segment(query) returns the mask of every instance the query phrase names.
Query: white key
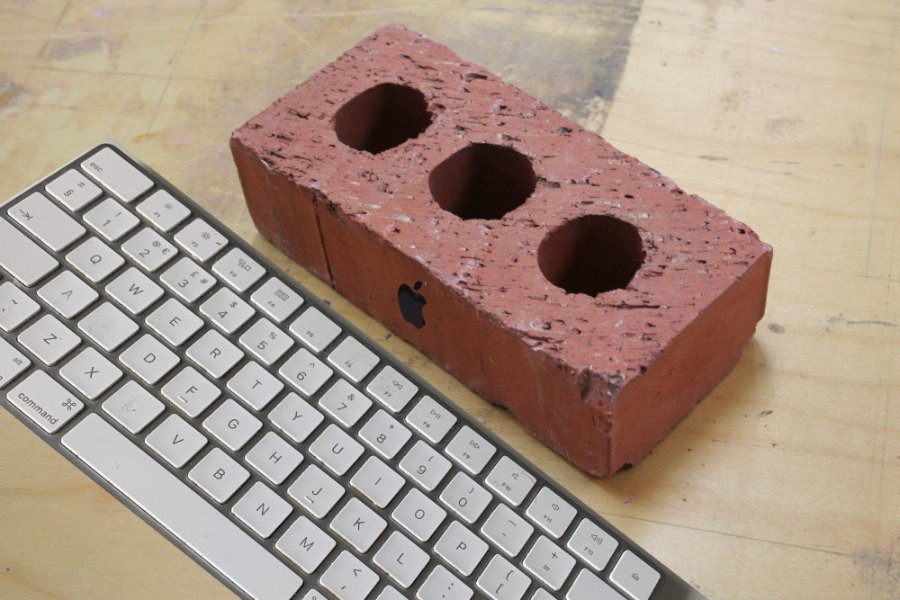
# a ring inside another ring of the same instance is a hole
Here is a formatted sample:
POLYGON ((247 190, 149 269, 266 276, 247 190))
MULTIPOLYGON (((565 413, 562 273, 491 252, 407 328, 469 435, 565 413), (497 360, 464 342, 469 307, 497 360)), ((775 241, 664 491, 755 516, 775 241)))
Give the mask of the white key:
POLYGON ((107 198, 85 213, 83 219, 108 242, 115 242, 137 226, 140 220, 113 198, 107 198))
POLYGON ((243 352, 216 331, 208 330, 186 350, 186 354, 190 358, 211 376, 216 379, 220 379, 243 358, 243 352))
POLYGON ((344 494, 344 487, 338 483, 315 465, 309 465, 288 489, 288 494, 293 498, 311 514, 321 520, 333 507, 344 494))
POLYGON ((259 280, 265 273, 265 269, 242 250, 238 248, 233 248, 214 263, 212 270, 221 280, 234 289, 243 293, 259 280))
POLYGON ((308 397, 313 396, 332 375, 332 370, 305 349, 300 349, 295 353, 280 367, 279 374, 284 378, 296 389, 308 397))
POLYGON ((399 585, 405 589, 410 587, 428 563, 430 559, 429 555, 416 544, 398 531, 393 531, 385 542, 374 556, 373 562, 386 573, 399 585))
POLYGON ((78 354, 59 370, 59 374, 83 395, 92 400, 96 399, 122 377, 122 371, 110 362, 102 355, 92 347, 87 347, 78 354))
POLYGON ((134 315, 139 314, 145 310, 163 295, 163 290, 135 267, 130 267, 106 286, 105 290, 127 310, 134 315))
POLYGON ((38 290, 38 296, 46 302, 62 316, 67 319, 71 319, 86 308, 98 298, 99 294, 70 271, 63 270, 38 290))
POLYGON ((92 339, 102 348, 108 352, 114 351, 135 334, 139 329, 138 325, 127 315, 109 302, 104 302, 89 313, 78 322, 78 328, 92 339))
POLYGON ((293 339, 265 318, 260 318, 240 336, 239 343, 259 360, 269 367, 282 357, 294 343, 293 339))
POLYGON ((391 459, 400 451, 412 435, 410 431, 387 413, 386 411, 379 409, 359 431, 359 437, 385 459, 391 459))
POLYGON ((190 480, 197 484, 203 491, 220 504, 226 502, 244 483, 249 477, 249 472, 231 458, 219 448, 214 448, 193 467, 189 473, 190 480))
POLYGON ((276 494, 261 482, 255 482, 251 487, 235 504, 232 508, 232 513, 251 528, 254 532, 264 538, 270 537, 289 515, 293 510, 292 506, 276 494))
POLYGON ((144 227, 121 246, 122 251, 148 272, 154 272, 176 256, 178 250, 165 239, 148 227, 144 227))
POLYGON ((544 536, 539 537, 528 553, 523 563, 524 567, 551 589, 558 591, 568 577, 575 565, 575 559, 544 536))
POLYGON ((187 218, 190 214, 190 210, 168 192, 164 190, 157 190, 144 201, 137 206, 137 211, 151 222, 159 231, 168 232, 187 218))
POLYGON ((279 551, 296 564, 307 574, 314 572, 335 546, 335 541, 307 518, 301 515, 278 540, 276 547, 279 551))
POLYGON ((67 262, 77 269, 80 273, 93 283, 98 283, 104 280, 124 264, 125 259, 96 237, 89 237, 66 255, 67 262))
POLYGON ((136 434, 143 430, 157 417, 164 411, 164 404, 134 380, 130 380, 114 392, 103 404, 102 408, 132 434, 136 434))
POLYGON ((0 389, 6 386, 23 372, 31 365, 31 361, 23 354, 5 340, 0 337, 0 389))
POLYGON ((463 472, 457 472, 441 494, 439 500, 470 525, 476 521, 491 502, 492 496, 488 491, 463 472))
POLYGON ((557 600, 548 592, 542 588, 538 588, 530 598, 530 600, 557 600))
POLYGON ((660 574, 644 561, 630 550, 625 550, 619 558, 609 577, 610 581, 634 600, 648 600, 660 578, 660 574))
POLYGON ((7 400, 46 432, 52 434, 58 431, 63 427, 84 408, 84 404, 45 372, 40 370, 35 370, 8 392, 7 400))
POLYGON ((87 416, 62 438, 62 443, 89 467, 138 506, 157 522, 229 579, 248 596, 287 600, 295 594, 302 584, 302 580, 226 517, 98 416, 93 414, 87 416))
POLYGON ((595 569, 599 571, 604 569, 618 546, 618 541, 596 524, 585 517, 578 526, 567 542, 567 548, 595 569))
POLYGON ((442 565, 439 565, 434 568, 418 591, 416 596, 417 600, 444 600, 451 597, 455 600, 468 600, 473 596, 473 591, 442 565))
POLYGON ((406 421, 426 438, 435 444, 439 443, 453 427, 458 419, 448 409, 429 396, 423 396, 406 416, 406 421))
POLYGON ((447 453, 471 474, 476 475, 480 473, 496 451, 495 447, 482 436, 467 426, 463 426, 453 438, 446 448, 447 453))
POLYGON ((488 550, 488 544, 457 521, 453 521, 448 527, 435 545, 435 552, 445 560, 462 575, 467 577, 472 574, 488 550))
POLYGON ((252 307, 242 300, 234 292, 222 286, 200 305, 200 312, 208 318, 221 330, 229 334, 233 333, 247 322, 255 313, 252 307))
POLYGON ((493 467, 485 481, 488 487, 492 489, 514 506, 518 506, 526 497, 537 481, 533 475, 506 456, 502 456, 493 467))
POLYGON ((262 426, 261 422, 250 414, 247 410, 231 399, 227 399, 218 406, 203 422, 203 427, 221 441, 225 446, 234 451, 240 450, 256 433, 262 426))
POLYGON ((39 192, 34 192, 8 210, 8 214, 52 250, 56 252, 60 252, 86 233, 85 229, 55 204, 39 192))
POLYGON ((370 394, 395 413, 401 411, 415 395, 418 390, 416 386, 392 367, 387 365, 371 380, 366 389, 370 394))
POLYGON ((198 261, 204 262, 219 252, 227 243, 227 239, 204 220, 200 218, 196 218, 178 232, 175 236, 175 241, 198 261))
POLYGON ((52 366, 77 347, 81 343, 81 339, 52 315, 46 314, 20 333, 17 339, 22 345, 48 366, 52 366))
POLYGON ((0 284, 0 327, 6 332, 10 332, 17 328, 39 311, 40 305, 28 296, 12 283, 8 281, 0 284))
POLYGON ((81 166, 84 171, 124 201, 131 202, 153 187, 153 182, 119 154, 110 148, 105 147, 84 161, 81 166))
POLYGON ((278 278, 272 277, 257 289, 251 296, 251 301, 270 318, 280 324, 289 317, 303 304, 304 300, 300 295, 291 288, 287 286, 278 278))
POLYGON ((433 448, 421 440, 416 442, 400 462, 400 469, 426 490, 433 491, 451 469, 451 463, 433 448))
POLYGON ((578 575, 566 595, 564 600, 625 600, 625 598, 617 592, 610 586, 597 576, 585 569, 583 569, 578 575))
POLYGON ((257 363, 253 361, 249 361, 234 374, 227 384, 227 388, 238 398, 257 411, 264 409, 284 387, 283 383, 257 363))
POLYGON ((305 441, 324 419, 323 415, 298 395, 291 391, 268 415, 269 420, 292 440, 297 443, 305 441))
POLYGON ((25 286, 30 287, 37 283, 56 268, 59 263, 49 254, 24 234, 4 219, 0 218, 0 266, 25 286))
POLYGON ((350 482, 351 486, 358 490, 376 506, 383 509, 388 505, 402 488, 405 482, 402 476, 396 473, 393 469, 377 458, 370 456, 353 477, 350 482))
POLYGON ((302 342, 316 352, 320 352, 332 342, 340 333, 341 328, 314 307, 310 307, 301 314, 291 325, 289 329, 291 333, 298 337, 302 342))
POLYGON ((194 303, 217 283, 214 277, 199 267, 195 262, 188 258, 183 257, 171 266, 160 276, 160 280, 183 300, 189 303, 194 303))
POLYGON ((386 521, 379 516, 362 502, 356 498, 351 498, 338 513, 330 524, 330 528, 360 552, 367 552, 372 545, 385 529, 387 525, 386 521))
POLYGON ((330 424, 309 447, 309 452, 319 460, 336 475, 342 476, 351 468, 363 453, 363 447, 351 437, 334 424, 330 424))
POLYGON ((380 362, 378 356, 353 337, 347 337, 329 354, 328 361, 353 382, 358 383, 380 362))
POLYGON ((119 356, 119 361, 149 385, 154 385, 179 364, 179 357, 150 335, 145 334, 139 338, 119 356))
POLYGON ((220 395, 220 389, 191 366, 187 366, 172 378, 161 390, 164 397, 191 418, 195 418, 207 409, 220 395))
POLYGON ((511 558, 518 555, 535 529, 527 522, 510 509, 507 505, 499 503, 481 527, 481 533, 511 558))
POLYGON ((173 346, 180 346, 202 328, 203 320, 174 298, 169 298, 147 316, 145 323, 173 346))
POLYGON ((390 586, 386 586, 379 594, 376 600, 407 600, 405 596, 401 595, 396 589, 390 586))
POLYGON ((303 462, 303 456, 277 434, 270 431, 263 436, 246 455, 246 461, 274 484, 279 485, 285 481, 297 468, 303 462))
POLYGON ((342 551, 322 576, 320 580, 321 585, 333 594, 340 600, 364 600, 378 583, 380 577, 348 551, 342 551))
POLYGON ((544 487, 538 493, 527 509, 526 513, 529 518, 554 538, 559 539, 569 526, 576 515, 576 509, 563 499, 555 492, 549 488, 544 487))
POLYGON ((337 379, 333 385, 320 397, 318 404, 322 408, 336 420, 345 427, 352 427, 362 417, 372 404, 372 401, 356 389, 344 379, 337 379))
POLYGON ((71 211, 77 211, 101 195, 101 190, 81 173, 75 169, 69 169, 45 186, 47 192, 71 211))
POLYGON ((421 542, 427 542, 446 517, 446 512, 416 488, 411 488, 392 513, 392 519, 402 526, 421 542))
POLYGON ((500 555, 495 555, 479 577, 476 584, 492 600, 520 600, 527 590, 531 582, 527 576, 500 555))
POLYGON ((145 438, 145 443, 175 468, 181 468, 206 445, 207 439, 176 414, 171 414, 145 438))

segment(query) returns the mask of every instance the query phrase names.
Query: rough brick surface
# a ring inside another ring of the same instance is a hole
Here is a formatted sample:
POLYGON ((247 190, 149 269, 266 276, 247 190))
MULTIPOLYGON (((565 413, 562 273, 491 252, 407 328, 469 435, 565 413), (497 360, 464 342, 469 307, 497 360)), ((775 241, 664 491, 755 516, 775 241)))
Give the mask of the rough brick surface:
POLYGON ((763 313, 772 251, 751 230, 698 197, 685 194, 670 180, 476 65, 463 61, 447 48, 397 25, 379 30, 234 132, 232 149, 252 217, 264 236, 490 401, 508 407, 532 433, 585 471, 602 476, 640 460, 736 363, 763 313), (424 328, 418 329, 401 318, 397 287, 416 282, 426 299, 424 328), (601 215, 584 227, 570 224, 585 215, 601 215))

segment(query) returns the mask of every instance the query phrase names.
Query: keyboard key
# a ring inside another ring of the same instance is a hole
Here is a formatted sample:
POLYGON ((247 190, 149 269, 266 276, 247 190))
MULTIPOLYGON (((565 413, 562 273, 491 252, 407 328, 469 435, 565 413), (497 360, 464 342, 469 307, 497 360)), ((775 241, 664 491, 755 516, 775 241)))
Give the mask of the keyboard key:
POLYGON ((0 388, 5 387, 23 372, 31 365, 31 361, 23 354, 5 340, 0 337, 0 388))
POLYGON ((251 296, 251 301, 270 318, 276 322, 281 323, 293 314, 304 302, 303 298, 291 288, 285 285, 280 279, 272 277, 257 289, 251 296))
POLYGON ((77 347, 81 343, 81 339, 52 315, 46 314, 22 332, 17 338, 20 343, 46 365, 52 366, 77 347))
POLYGON ((363 453, 363 447, 351 437, 335 425, 330 424, 309 447, 309 452, 319 460, 336 475, 342 476, 351 468, 363 453))
POLYGON ((175 468, 181 468, 206 445, 207 439, 176 414, 171 414, 144 439, 146 444, 175 468))
POLYGON ((392 513, 392 519, 402 526, 421 542, 426 542, 431 538, 446 516, 446 512, 416 488, 411 488, 392 513))
POLYGON ((391 366, 385 366, 367 386, 366 390, 390 410, 395 413, 402 411, 419 389, 391 366))
POLYGON ((359 431, 359 437, 385 459, 392 459, 402 448, 411 437, 411 432, 385 411, 379 409, 359 431))
POLYGON ((492 600, 519 600, 523 597, 531 582, 527 576, 500 555, 495 555, 479 577, 476 584, 492 600))
POLYGON ((98 293, 75 275, 69 271, 63 270, 38 290, 38 296, 46 302, 64 318, 71 319, 84 310, 99 297, 98 293))
POLYGON ((163 294, 163 290, 135 267, 130 267, 105 287, 106 291, 127 310, 134 315, 140 314, 160 298, 163 294))
POLYGON ((299 316, 291 325, 289 331, 315 352, 320 352, 330 344, 341 332, 341 328, 314 307, 310 307, 299 316))
POLYGON ((374 556, 373 562, 393 579, 397 584, 406 589, 410 587, 429 562, 430 558, 427 553, 401 533, 394 530, 374 556))
POLYGON ((220 395, 220 389, 191 366, 187 366, 172 378, 161 390, 164 397, 191 418, 196 418, 210 406, 220 395))
POLYGON ((145 333, 119 356, 119 361, 149 385, 154 385, 179 364, 179 357, 150 335, 145 333))
POLYGON ((310 574, 316 570, 336 545, 335 541, 306 517, 300 516, 281 537, 276 544, 276 548, 289 559, 298 565, 303 572, 310 574))
POLYGON ((334 384, 320 398, 318 404, 322 408, 344 427, 352 427, 368 410, 373 402, 343 379, 337 379, 334 384))
POLYGON ((468 600, 473 596, 473 591, 442 565, 439 565, 434 568, 418 591, 416 596, 418 600, 444 600, 451 597, 455 600, 468 600))
POLYGON ((575 565, 575 559, 544 536, 539 536, 537 540, 528 553, 523 563, 526 570, 530 572, 537 578, 554 591, 558 591, 568 577, 575 565))
POLYGON ((471 525, 478 519, 493 499, 490 493, 464 473, 457 472, 441 494, 440 499, 443 504, 449 508, 467 523, 471 525))
POLYGON ((106 147, 85 160, 81 166, 83 170, 125 202, 131 202, 153 187, 153 182, 145 175, 111 148, 106 147))
POLYGON ((496 451, 495 447, 482 436, 468 426, 463 426, 447 446, 446 452, 470 473, 476 475, 480 473, 496 451))
POLYGON ((201 262, 205 262, 219 252, 227 243, 227 239, 214 228, 201 218, 196 218, 177 233, 174 238, 177 244, 186 250, 192 257, 201 262))
POLYGON ((446 561, 461 574, 467 577, 473 573, 489 548, 488 544, 467 528, 457 521, 453 521, 448 527, 435 545, 435 552, 446 561))
POLYGON ((60 369, 59 374, 86 398, 93 400, 97 398, 121 378, 123 374, 121 370, 114 365, 93 348, 89 347, 83 350, 60 369))
POLYGON ((215 379, 220 379, 243 358, 243 352, 216 331, 208 330, 186 350, 186 355, 190 358, 211 376, 215 379))
POLYGON ((370 456, 353 477, 350 482, 351 486, 358 490, 376 506, 383 509, 389 504, 405 484, 405 479, 393 469, 377 458, 370 456))
POLYGON ((293 498, 311 514, 321 520, 334 506, 344 494, 344 487, 329 476, 316 465, 309 465, 288 489, 289 495, 293 498))
POLYGON ((246 461, 275 485, 280 485, 292 474, 303 461, 303 455, 285 441, 277 434, 270 431, 263 436, 246 455, 246 461))
MULTIPOLYGON (((390 586, 386 586, 379 594, 375 600, 406 600, 406 597, 402 595, 394 588, 390 586)), ((321 600, 325 600, 324 598, 321 600)))
POLYGON ((45 372, 37 369, 7 393, 7 400, 46 432, 50 434, 55 433, 61 429, 84 408, 84 404, 45 372))
POLYGON ((530 600, 558 600, 543 588, 538 588, 530 598, 530 600))
POLYGON ((213 287, 217 284, 215 278, 207 272, 202 269, 193 261, 183 256, 173 265, 166 270, 160 277, 160 281, 179 296, 184 301, 192 304, 213 287))
POLYGON ((113 198, 107 198, 85 213, 84 220, 89 225, 108 242, 115 242, 140 224, 140 220, 113 198))
POLYGON ((73 249, 66 257, 67 262, 77 269, 81 274, 93 283, 99 283, 107 278, 125 263, 125 259, 96 237, 90 237, 73 249))
POLYGON ((428 440, 436 444, 440 442, 452 428, 458 419, 450 411, 429 396, 423 396, 407 415, 406 421, 428 440))
POLYGON ((501 503, 496 506, 491 514, 481 527, 481 533, 511 558, 517 556, 527 542, 534 530, 533 526, 528 523, 506 505, 501 503))
POLYGON ((245 409, 233 400, 227 399, 222 403, 204 420, 203 427, 221 441, 225 446, 234 451, 240 450, 256 433, 262 426, 261 422, 253 416, 245 409))
POLYGON ((253 361, 249 361, 234 374, 227 384, 227 388, 237 397, 255 410, 259 411, 265 408, 284 387, 283 383, 257 363, 253 361))
POLYGON ((200 305, 200 312, 208 318, 220 329, 225 333, 232 334, 247 322, 255 313, 254 309, 240 298, 234 292, 222 286, 200 305))
POLYGON ((420 440, 412 446, 400 463, 399 468, 427 491, 433 491, 451 469, 451 463, 433 448, 420 440))
POLYGON ((228 501, 249 477, 249 472, 231 458, 219 448, 213 448, 189 471, 189 478, 214 500, 220 504, 228 501))
POLYGON ((10 216, 53 251, 58 252, 63 250, 85 234, 86 230, 54 203, 39 192, 35 192, 16 204, 7 211, 10 216))
POLYGON ((282 357, 294 343, 293 339, 265 318, 260 318, 240 336, 239 343, 260 361, 269 367, 282 357))
POLYGON ((158 190, 137 206, 138 213, 145 217, 159 230, 163 232, 168 232, 190 216, 190 210, 168 192, 164 190, 158 190))
POLYGON ((6 332, 10 332, 17 328, 40 310, 40 305, 23 292, 10 281, 0 284, 0 327, 6 332))
POLYGON ((78 323, 78 328, 87 335, 103 349, 108 352, 114 351, 135 334, 139 329, 138 325, 128 316, 109 302, 104 302, 89 313, 78 323))
POLYGON ((131 433, 135 434, 142 431, 157 417, 165 410, 164 404, 134 380, 130 380, 113 393, 102 405, 103 409, 131 433))
POLYGON ((165 239, 150 228, 144 227, 121 246, 122 251, 148 272, 154 272, 174 258, 177 253, 177 249, 165 239))
POLYGON ((295 388, 306 396, 311 398, 332 375, 332 370, 305 349, 300 349, 280 367, 279 374, 283 377, 295 388))
POLYGON ((20 282, 27 287, 31 287, 55 269, 59 263, 44 250, 20 231, 4 219, 0 218, 0 266, 20 282))
POLYGON ((324 419, 323 415, 298 395, 292 392, 286 395, 284 399, 270 412, 268 417, 270 421, 296 443, 304 442, 324 419))
POLYGON ((599 571, 604 569, 618 546, 618 541, 596 524, 588 519, 583 519, 569 539, 566 547, 583 560, 590 566, 599 571))
POLYGON ((379 581, 379 577, 363 563, 348 551, 342 551, 322 576, 320 580, 321 585, 333 594, 340 600, 364 600, 379 581))
POLYGON ((536 483, 536 478, 508 457, 503 455, 497 462, 485 480, 486 485, 496 492, 513 506, 518 506, 525 498, 536 483))
POLYGON ((528 517, 545 531, 558 540, 570 525, 576 514, 576 509, 563 499, 556 492, 544 486, 538 493, 527 509, 526 513, 528 517))
POLYGON ((353 382, 358 383, 380 362, 378 356, 353 337, 347 337, 329 354, 328 361, 353 382))
POLYGON ((80 172, 75 169, 70 169, 56 178, 45 186, 46 191, 58 201, 72 211, 78 211, 103 193, 99 188, 80 172))
POLYGON ((564 600, 624 600, 626 599, 597 576, 585 569, 579 573, 566 595, 564 600))
POLYGON ((146 317, 146 324, 167 341, 174 346, 181 346, 198 331, 203 327, 203 320, 177 300, 173 298, 169 298, 146 317))
POLYGON ((229 286, 239 292, 245 292, 261 278, 265 275, 265 269, 245 252, 238 248, 233 248, 213 264, 213 273, 229 286))
POLYGON ((264 538, 270 537, 274 532, 287 518, 293 511, 292 506, 261 482, 255 482, 251 487, 234 505, 231 512, 252 529, 255 533, 264 538))
POLYGON ((609 576, 610 581, 634 600, 648 600, 660 578, 660 574, 643 560, 631 551, 627 550, 622 553, 609 576))
POLYGON ((62 438, 62 443, 90 468, 138 506, 157 522, 230 580, 249 597, 290 598, 299 590, 302 580, 225 516, 97 415, 89 415, 62 438))
POLYGON ((359 552, 367 552, 372 545, 385 529, 387 525, 386 521, 356 498, 351 498, 338 513, 330 524, 330 528, 359 552))

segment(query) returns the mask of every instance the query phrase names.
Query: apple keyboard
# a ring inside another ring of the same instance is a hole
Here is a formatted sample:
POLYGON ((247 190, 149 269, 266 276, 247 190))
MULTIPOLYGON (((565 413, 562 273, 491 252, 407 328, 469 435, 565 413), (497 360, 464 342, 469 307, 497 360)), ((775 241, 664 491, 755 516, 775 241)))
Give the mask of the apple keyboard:
POLYGON ((704 597, 431 387, 146 166, 113 145, 103 143, 46 178, 3 206, 0 226, 0 403, 35 433, 240 596, 265 599, 416 600, 678 600, 704 597))

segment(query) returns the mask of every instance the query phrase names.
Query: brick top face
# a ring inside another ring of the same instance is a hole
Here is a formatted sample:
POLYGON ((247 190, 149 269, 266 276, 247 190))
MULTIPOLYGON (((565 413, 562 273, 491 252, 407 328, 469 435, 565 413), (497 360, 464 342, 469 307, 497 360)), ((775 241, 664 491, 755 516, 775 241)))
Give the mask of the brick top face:
POLYGON ((577 370, 590 372, 617 388, 638 375, 719 296, 772 251, 749 228, 698 197, 685 194, 673 182, 479 66, 464 61, 447 48, 400 26, 381 28, 234 132, 235 141, 257 152, 268 168, 313 191, 339 219, 352 220, 377 234, 416 261, 502 327, 513 329, 535 349, 577 370), (570 293, 549 280, 548 275, 560 285, 586 293, 570 293))

